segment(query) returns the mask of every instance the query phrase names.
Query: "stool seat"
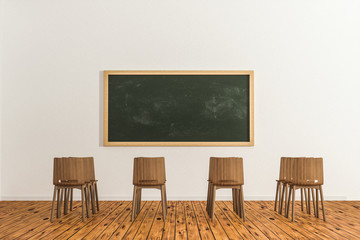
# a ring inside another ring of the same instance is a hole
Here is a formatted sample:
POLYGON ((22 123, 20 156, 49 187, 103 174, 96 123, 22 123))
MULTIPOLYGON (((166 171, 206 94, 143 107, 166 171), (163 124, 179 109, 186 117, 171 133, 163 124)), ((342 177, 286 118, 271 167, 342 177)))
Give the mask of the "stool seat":
POLYGON ((58 187, 65 186, 63 187, 67 186, 71 186, 73 187, 77 186, 81 186, 87 183, 85 182, 80 183, 78 182, 60 182, 62 183, 53 184, 56 186, 60 186, 58 187))
POLYGON ((216 183, 212 183, 220 186, 236 186, 241 185, 243 184, 238 181, 234 180, 220 180, 216 183))
POLYGON ((161 185, 165 183, 163 182, 161 182, 157 180, 139 180, 140 184, 135 184, 133 185, 140 186, 152 186, 161 185))

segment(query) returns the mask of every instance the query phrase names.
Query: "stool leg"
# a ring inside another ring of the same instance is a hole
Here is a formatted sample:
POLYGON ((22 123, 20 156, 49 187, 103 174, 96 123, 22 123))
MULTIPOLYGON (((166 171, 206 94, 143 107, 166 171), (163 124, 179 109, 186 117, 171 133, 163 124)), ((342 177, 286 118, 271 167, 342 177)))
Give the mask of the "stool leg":
POLYGON ((57 213, 57 217, 60 218, 61 216, 61 212, 62 202, 64 189, 63 188, 59 189, 60 191, 60 195, 58 191, 58 200, 57 213))
POLYGON ((212 184, 210 183, 209 182, 210 188, 209 201, 208 206, 209 204, 208 215, 211 216, 212 202, 213 188, 212 184))
POLYGON ((70 189, 66 188, 64 190, 64 215, 67 215, 68 214, 68 210, 69 194, 69 190, 70 189))
POLYGON ((240 186, 239 188, 235 188, 233 189, 234 191, 234 199, 235 211, 234 211, 241 219, 242 217, 241 207, 240 190, 240 186))
POLYGON ((212 192, 211 207, 211 217, 210 215, 212 222, 214 219, 214 213, 215 205, 216 189, 216 185, 212 185, 212 192))
POLYGON ((53 222, 54 212, 55 202, 57 190, 57 186, 54 186, 53 198, 51 211, 50 222, 53 222))
POLYGON ((207 198, 206 211, 209 212, 209 206, 210 192, 210 183, 208 180, 208 185, 207 198))
POLYGON ((241 205, 242 216, 244 223, 246 219, 245 216, 244 200, 243 186, 241 184, 240 189, 241 205))
POLYGON ((73 188, 71 188, 70 191, 70 211, 74 210, 73 209, 73 188))
POLYGON ((85 221, 85 191, 84 186, 81 186, 81 193, 82 209, 82 221, 85 221))
POLYGON ((294 221, 295 213, 295 186, 292 186, 292 190, 290 192, 292 191, 292 221, 294 221))
POLYGON ((322 209, 323 215, 323 220, 326 221, 325 215, 324 200, 322 188, 321 184, 319 187, 321 200, 322 209))
POLYGON ((277 209, 278 195, 279 193, 280 183, 278 180, 277 184, 275 198, 274 211, 278 210, 277 209))
POLYGON ((289 217, 289 213, 291 201, 291 195, 292 187, 293 186, 289 185, 288 196, 286 206, 285 216, 288 218, 289 217))
POLYGON ((60 217, 59 213, 60 203, 60 197, 61 189, 59 188, 57 188, 57 197, 56 202, 57 200, 57 205, 56 212, 57 210, 56 217, 59 218, 60 217))
POLYGON ((92 217, 92 214, 90 210, 90 200, 91 202, 90 195, 90 188, 88 184, 85 188, 85 199, 86 203, 87 217, 90 218, 92 217))
POLYGON ((314 190, 315 189, 311 188, 312 198, 314 211, 314 215, 316 218, 317 214, 315 201, 315 197, 314 190))
POLYGON ((207 203, 206 210, 208 214, 209 216, 210 214, 210 206, 211 192, 211 186, 209 180, 208 183, 208 190, 207 203))
POLYGON ((95 214, 96 214, 97 210, 96 212, 97 209, 96 208, 95 189, 94 190, 95 186, 95 183, 91 183, 91 192, 90 190, 91 197, 92 213, 95 214))
POLYGON ((237 206, 237 214, 241 217, 239 218, 243 218, 242 209, 243 205, 242 207, 242 201, 241 188, 240 186, 237 190, 236 188, 236 196, 237 204, 236 202, 237 206))
POLYGON ((320 190, 316 189, 316 210, 317 208, 316 213, 317 211, 316 217, 319 218, 319 191, 320 190))
POLYGON ((305 199, 306 213, 308 213, 308 197, 307 193, 306 188, 303 188, 305 199))
POLYGON ((137 188, 138 187, 134 186, 133 194, 132 209, 132 216, 131 221, 134 221, 135 217, 137 204, 136 203, 137 192, 137 188))
POLYGON ((99 204, 98 191, 97 184, 96 180, 94 184, 95 186, 95 190, 96 204, 97 210, 99 213, 99 204))
POLYGON ((162 206, 163 216, 163 220, 165 223, 166 215, 166 204, 165 200, 166 202, 165 197, 165 186, 163 185, 161 185, 161 196, 162 206))
POLYGON ((301 198, 301 211, 303 211, 304 210, 303 205, 303 188, 300 188, 301 198))
POLYGON ((286 206, 287 190, 287 184, 283 183, 283 187, 281 201, 281 207, 279 209, 279 214, 282 214, 283 206, 285 201, 285 207, 284 207, 286 211, 286 206))
POLYGON ((235 193, 236 195, 236 190, 234 187, 232 190, 233 207, 233 211, 236 212, 237 212, 236 206, 237 208, 236 203, 236 198, 235 193))
POLYGON ((167 216, 168 203, 167 200, 166 185, 165 183, 164 186, 164 190, 165 204, 166 211, 165 212, 167 216))
POLYGON ((309 210, 308 214, 311 214, 311 201, 310 188, 308 188, 308 212, 309 210))
POLYGON ((141 202, 142 188, 140 187, 139 186, 138 191, 137 206, 138 204, 137 209, 137 213, 138 215, 141 209, 141 202))

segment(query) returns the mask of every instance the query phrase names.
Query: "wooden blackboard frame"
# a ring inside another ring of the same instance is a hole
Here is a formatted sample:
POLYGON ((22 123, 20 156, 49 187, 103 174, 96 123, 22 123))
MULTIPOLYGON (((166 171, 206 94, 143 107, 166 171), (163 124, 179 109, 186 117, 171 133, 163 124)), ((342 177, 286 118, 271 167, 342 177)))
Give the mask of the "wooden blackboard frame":
POLYGON ((254 71, 186 71, 124 71, 108 70, 104 72, 104 95, 103 108, 103 142, 104 146, 254 146, 254 71), (109 80, 109 75, 248 75, 249 77, 249 119, 249 134, 250 140, 245 142, 156 142, 152 141, 146 142, 113 142, 108 141, 108 112, 109 80))

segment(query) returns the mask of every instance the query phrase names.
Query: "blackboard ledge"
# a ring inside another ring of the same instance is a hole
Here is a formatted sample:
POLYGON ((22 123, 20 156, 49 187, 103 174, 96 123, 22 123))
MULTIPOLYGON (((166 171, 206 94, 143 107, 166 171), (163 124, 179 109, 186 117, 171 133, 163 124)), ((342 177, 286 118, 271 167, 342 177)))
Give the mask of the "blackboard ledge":
POLYGON ((246 142, 108 142, 104 141, 104 146, 254 146, 254 141, 246 142))

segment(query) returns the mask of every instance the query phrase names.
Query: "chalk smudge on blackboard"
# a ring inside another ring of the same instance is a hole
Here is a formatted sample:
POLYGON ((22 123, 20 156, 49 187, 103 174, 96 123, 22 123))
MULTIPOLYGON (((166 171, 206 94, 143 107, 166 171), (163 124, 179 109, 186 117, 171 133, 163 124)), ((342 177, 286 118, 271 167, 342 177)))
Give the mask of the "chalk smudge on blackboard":
POLYGON ((134 121, 134 122, 144 125, 151 125, 155 123, 152 119, 149 112, 146 110, 140 110, 137 114, 132 117, 134 121))
POLYGON ((125 109, 126 111, 128 107, 128 103, 129 95, 127 92, 125 95, 125 109))
POLYGON ((171 123, 169 129, 169 134, 167 135, 172 136, 176 136, 176 134, 175 123, 171 123))
POLYGON ((168 101, 154 101, 153 104, 153 109, 157 111, 160 111, 165 109, 166 108, 170 107, 173 103, 172 103, 168 101))
POLYGON ((229 115, 239 119, 245 119, 247 116, 247 109, 242 108, 246 99, 246 89, 241 89, 234 87, 236 88, 224 88, 222 93, 225 93, 218 96, 212 96, 212 98, 204 102, 205 107, 202 115, 208 118, 213 119, 217 119, 222 117, 220 116, 229 116, 228 112, 233 114, 229 115))

